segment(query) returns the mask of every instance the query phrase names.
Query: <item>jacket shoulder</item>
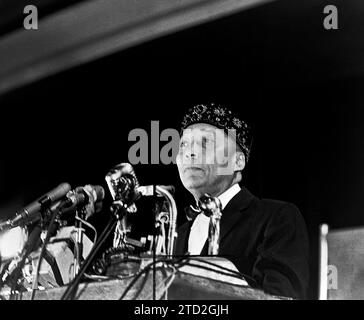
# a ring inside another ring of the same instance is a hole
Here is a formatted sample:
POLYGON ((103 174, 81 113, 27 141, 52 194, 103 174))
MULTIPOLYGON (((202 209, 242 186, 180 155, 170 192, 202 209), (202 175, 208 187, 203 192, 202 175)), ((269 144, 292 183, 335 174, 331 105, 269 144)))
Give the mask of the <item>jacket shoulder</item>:
POLYGON ((273 199, 260 199, 257 201, 261 202, 262 205, 267 206, 273 208, 280 209, 286 207, 293 209, 294 208, 298 210, 298 208, 292 203, 284 201, 273 199))
POLYGON ((264 213, 272 218, 276 218, 279 217, 287 219, 292 221, 293 220, 298 220, 302 221, 304 219, 303 218, 300 211, 296 205, 290 202, 283 201, 279 200, 269 199, 260 199, 257 201, 260 208, 264 213))

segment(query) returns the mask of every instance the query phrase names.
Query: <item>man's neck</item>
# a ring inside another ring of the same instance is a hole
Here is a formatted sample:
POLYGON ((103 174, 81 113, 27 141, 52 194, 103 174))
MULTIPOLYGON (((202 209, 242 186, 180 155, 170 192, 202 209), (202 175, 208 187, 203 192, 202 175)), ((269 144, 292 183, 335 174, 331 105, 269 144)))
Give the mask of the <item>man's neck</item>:
POLYGON ((220 196, 227 192, 231 189, 234 188, 234 189, 238 187, 240 192, 240 188, 238 182, 234 180, 232 182, 223 188, 220 188, 220 189, 213 192, 209 192, 206 190, 205 190, 201 192, 197 192, 192 195, 194 196, 197 206, 201 196, 205 195, 207 193, 211 196, 220 198, 220 196))

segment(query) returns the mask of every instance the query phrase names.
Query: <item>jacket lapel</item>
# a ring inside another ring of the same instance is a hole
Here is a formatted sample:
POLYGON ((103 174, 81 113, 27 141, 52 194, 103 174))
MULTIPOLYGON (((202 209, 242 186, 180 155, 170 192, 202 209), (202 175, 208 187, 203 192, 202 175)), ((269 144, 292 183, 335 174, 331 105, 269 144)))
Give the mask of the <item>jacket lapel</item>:
MULTIPOLYGON (((234 226, 241 217, 242 211, 249 207, 255 197, 245 188, 243 186, 240 191, 231 199, 222 212, 222 216, 220 224, 220 246, 224 239, 229 233, 234 226)), ((188 249, 188 240, 191 228, 193 221, 189 221, 182 225, 178 230, 178 241, 177 239, 175 254, 178 255, 183 255, 187 253, 188 249)), ((207 255, 208 251, 208 241, 207 239, 201 252, 201 255, 207 255)))
POLYGON ((236 224, 241 217, 242 211, 249 207, 255 197, 245 188, 243 186, 239 193, 234 196, 223 210, 220 225, 220 244, 236 224))
POLYGON ((178 229, 178 235, 176 243, 175 254, 176 255, 184 255, 187 253, 188 249, 188 240, 190 232, 190 231, 193 221, 189 221, 185 223, 179 228, 178 229))
MULTIPOLYGON (((220 249, 224 238, 228 235, 231 230, 236 224, 241 217, 241 213, 251 204, 254 197, 246 188, 242 187, 242 188, 228 203, 222 212, 222 215, 220 223, 220 249)), ((208 239, 207 239, 201 252, 201 255, 208 255, 208 239)))

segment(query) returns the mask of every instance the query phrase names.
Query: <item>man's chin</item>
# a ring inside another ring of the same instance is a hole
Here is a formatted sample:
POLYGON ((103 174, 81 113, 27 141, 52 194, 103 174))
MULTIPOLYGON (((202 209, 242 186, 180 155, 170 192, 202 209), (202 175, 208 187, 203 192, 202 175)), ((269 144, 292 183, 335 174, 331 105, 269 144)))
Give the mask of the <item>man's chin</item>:
POLYGON ((194 180, 190 180, 184 181, 184 185, 186 189, 190 190, 194 190, 202 188, 206 183, 203 179, 192 179, 194 180))

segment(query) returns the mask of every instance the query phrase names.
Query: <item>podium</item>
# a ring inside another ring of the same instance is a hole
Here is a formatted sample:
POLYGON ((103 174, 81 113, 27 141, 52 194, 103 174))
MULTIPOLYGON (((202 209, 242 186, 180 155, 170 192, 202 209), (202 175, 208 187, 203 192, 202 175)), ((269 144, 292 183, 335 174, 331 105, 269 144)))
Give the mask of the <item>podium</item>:
MULTIPOLYGON (((188 265, 180 268, 177 273, 170 269, 157 266, 155 270, 150 269, 139 277, 134 276, 126 278, 100 281, 94 281, 80 284, 75 299, 80 300, 154 300, 166 299, 169 300, 282 300, 287 298, 270 295, 265 293, 262 290, 250 288, 244 279, 240 279, 227 274, 221 274, 217 268, 207 271, 202 267, 204 263, 213 261, 214 265, 224 266, 225 270, 232 266, 231 262, 225 259, 216 257, 200 257, 194 259, 194 266, 188 265)), ((35 300, 59 300, 66 289, 66 286, 42 290, 38 290, 35 295, 35 300)), ((30 292, 25 292, 16 298, 26 300, 30 300, 30 292)), ((149 259, 142 262, 146 265, 152 260, 149 259)))

